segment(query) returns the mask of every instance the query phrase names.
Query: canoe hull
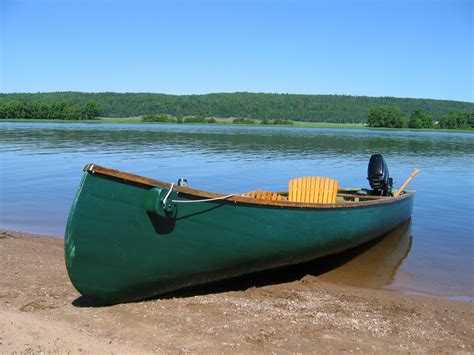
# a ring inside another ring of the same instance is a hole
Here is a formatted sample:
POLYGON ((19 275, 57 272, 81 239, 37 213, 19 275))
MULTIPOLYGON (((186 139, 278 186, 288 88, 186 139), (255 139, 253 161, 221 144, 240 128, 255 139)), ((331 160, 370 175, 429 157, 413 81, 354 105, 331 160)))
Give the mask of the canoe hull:
MULTIPOLYGON (((107 303, 125 302, 146 298, 181 288, 210 282, 266 269, 303 262, 351 248, 383 235, 411 217, 413 202, 413 195, 389 203, 341 208, 301 208, 248 204, 229 201, 220 201, 177 204, 174 218, 168 218, 149 211, 150 186, 92 173, 85 172, 71 210, 65 234, 65 256, 67 269, 72 283, 80 293, 97 301, 107 303)), ((169 198, 178 196, 174 192, 169 198)))

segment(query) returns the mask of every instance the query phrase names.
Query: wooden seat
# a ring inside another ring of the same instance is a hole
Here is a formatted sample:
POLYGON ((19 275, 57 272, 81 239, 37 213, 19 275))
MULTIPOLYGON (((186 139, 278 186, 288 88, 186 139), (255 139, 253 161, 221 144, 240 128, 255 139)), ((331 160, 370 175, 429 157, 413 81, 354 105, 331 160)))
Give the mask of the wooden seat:
POLYGON ((331 204, 336 203, 338 188, 338 181, 336 180, 324 177, 302 177, 296 179, 290 180, 289 183, 288 200, 292 202, 314 203, 325 204, 331 204))
POLYGON ((264 199, 268 200, 279 201, 285 200, 287 199, 283 196, 277 193, 271 191, 257 190, 253 191, 242 194, 242 196, 244 196, 259 199, 264 199))

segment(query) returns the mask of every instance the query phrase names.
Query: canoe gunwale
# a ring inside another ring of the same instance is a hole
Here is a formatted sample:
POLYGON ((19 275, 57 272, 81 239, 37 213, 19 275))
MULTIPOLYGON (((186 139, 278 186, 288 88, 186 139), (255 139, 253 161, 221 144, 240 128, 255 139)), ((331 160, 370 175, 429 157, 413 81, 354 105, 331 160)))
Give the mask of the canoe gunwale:
MULTIPOLYGON (((365 201, 346 201, 333 204, 321 204, 294 202, 283 200, 279 201, 259 199, 234 194, 224 200, 212 201, 221 203, 230 202, 241 204, 264 206, 285 207, 296 208, 317 209, 351 208, 358 207, 380 205, 385 204, 389 204, 403 200, 411 197, 416 193, 413 191, 407 191, 397 197, 381 197, 365 201)), ((148 188, 159 187, 171 188, 172 184, 154 179, 149 178, 108 168, 95 164, 88 164, 84 166, 84 171, 91 174, 97 174, 136 184, 142 185, 148 188)), ((189 199, 221 198, 228 195, 199 190, 183 186, 173 185, 173 190, 182 194, 189 199)), ((358 196, 356 197, 364 198, 368 196, 358 196)))

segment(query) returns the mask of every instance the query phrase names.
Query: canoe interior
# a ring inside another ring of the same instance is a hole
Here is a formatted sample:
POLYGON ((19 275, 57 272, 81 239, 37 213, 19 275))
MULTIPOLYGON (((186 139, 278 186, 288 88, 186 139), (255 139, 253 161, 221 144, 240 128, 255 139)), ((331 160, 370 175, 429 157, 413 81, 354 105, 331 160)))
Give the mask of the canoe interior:
MULTIPOLYGON (((392 203, 394 199, 401 199, 408 198, 414 195, 414 191, 406 191, 398 197, 356 195, 362 189, 348 188, 338 189, 337 200, 335 204, 324 204, 297 202, 264 200, 247 197, 240 194, 235 194, 225 200, 227 201, 271 206, 309 208, 353 207, 371 204, 392 203)), ((97 174, 112 179, 116 179, 120 181, 138 184, 148 188, 155 187, 173 188, 173 190, 188 197, 200 199, 205 198, 216 198, 225 196, 225 194, 214 193, 206 191, 194 189, 186 186, 179 186, 165 182, 111 169, 94 164, 89 164, 84 167, 84 171, 93 174, 97 174)), ((288 191, 278 192, 288 198, 288 191)))

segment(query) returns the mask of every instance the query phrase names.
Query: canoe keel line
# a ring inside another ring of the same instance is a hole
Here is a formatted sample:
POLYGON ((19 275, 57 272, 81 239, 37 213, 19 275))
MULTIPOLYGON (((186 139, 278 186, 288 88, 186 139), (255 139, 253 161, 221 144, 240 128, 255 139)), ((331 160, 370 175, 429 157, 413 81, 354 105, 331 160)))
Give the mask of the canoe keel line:
POLYGON ((86 168, 70 212, 65 235, 65 257, 67 270, 72 283, 81 294, 104 304, 139 300, 182 288, 211 282, 271 268, 308 261, 315 258, 340 252, 360 245, 388 232, 410 218, 412 211, 414 192, 405 192, 396 197, 388 196, 356 195, 354 190, 339 190, 337 202, 325 204, 289 201, 286 197, 276 200, 269 200, 239 195, 222 195, 171 184, 90 164, 86 168))

